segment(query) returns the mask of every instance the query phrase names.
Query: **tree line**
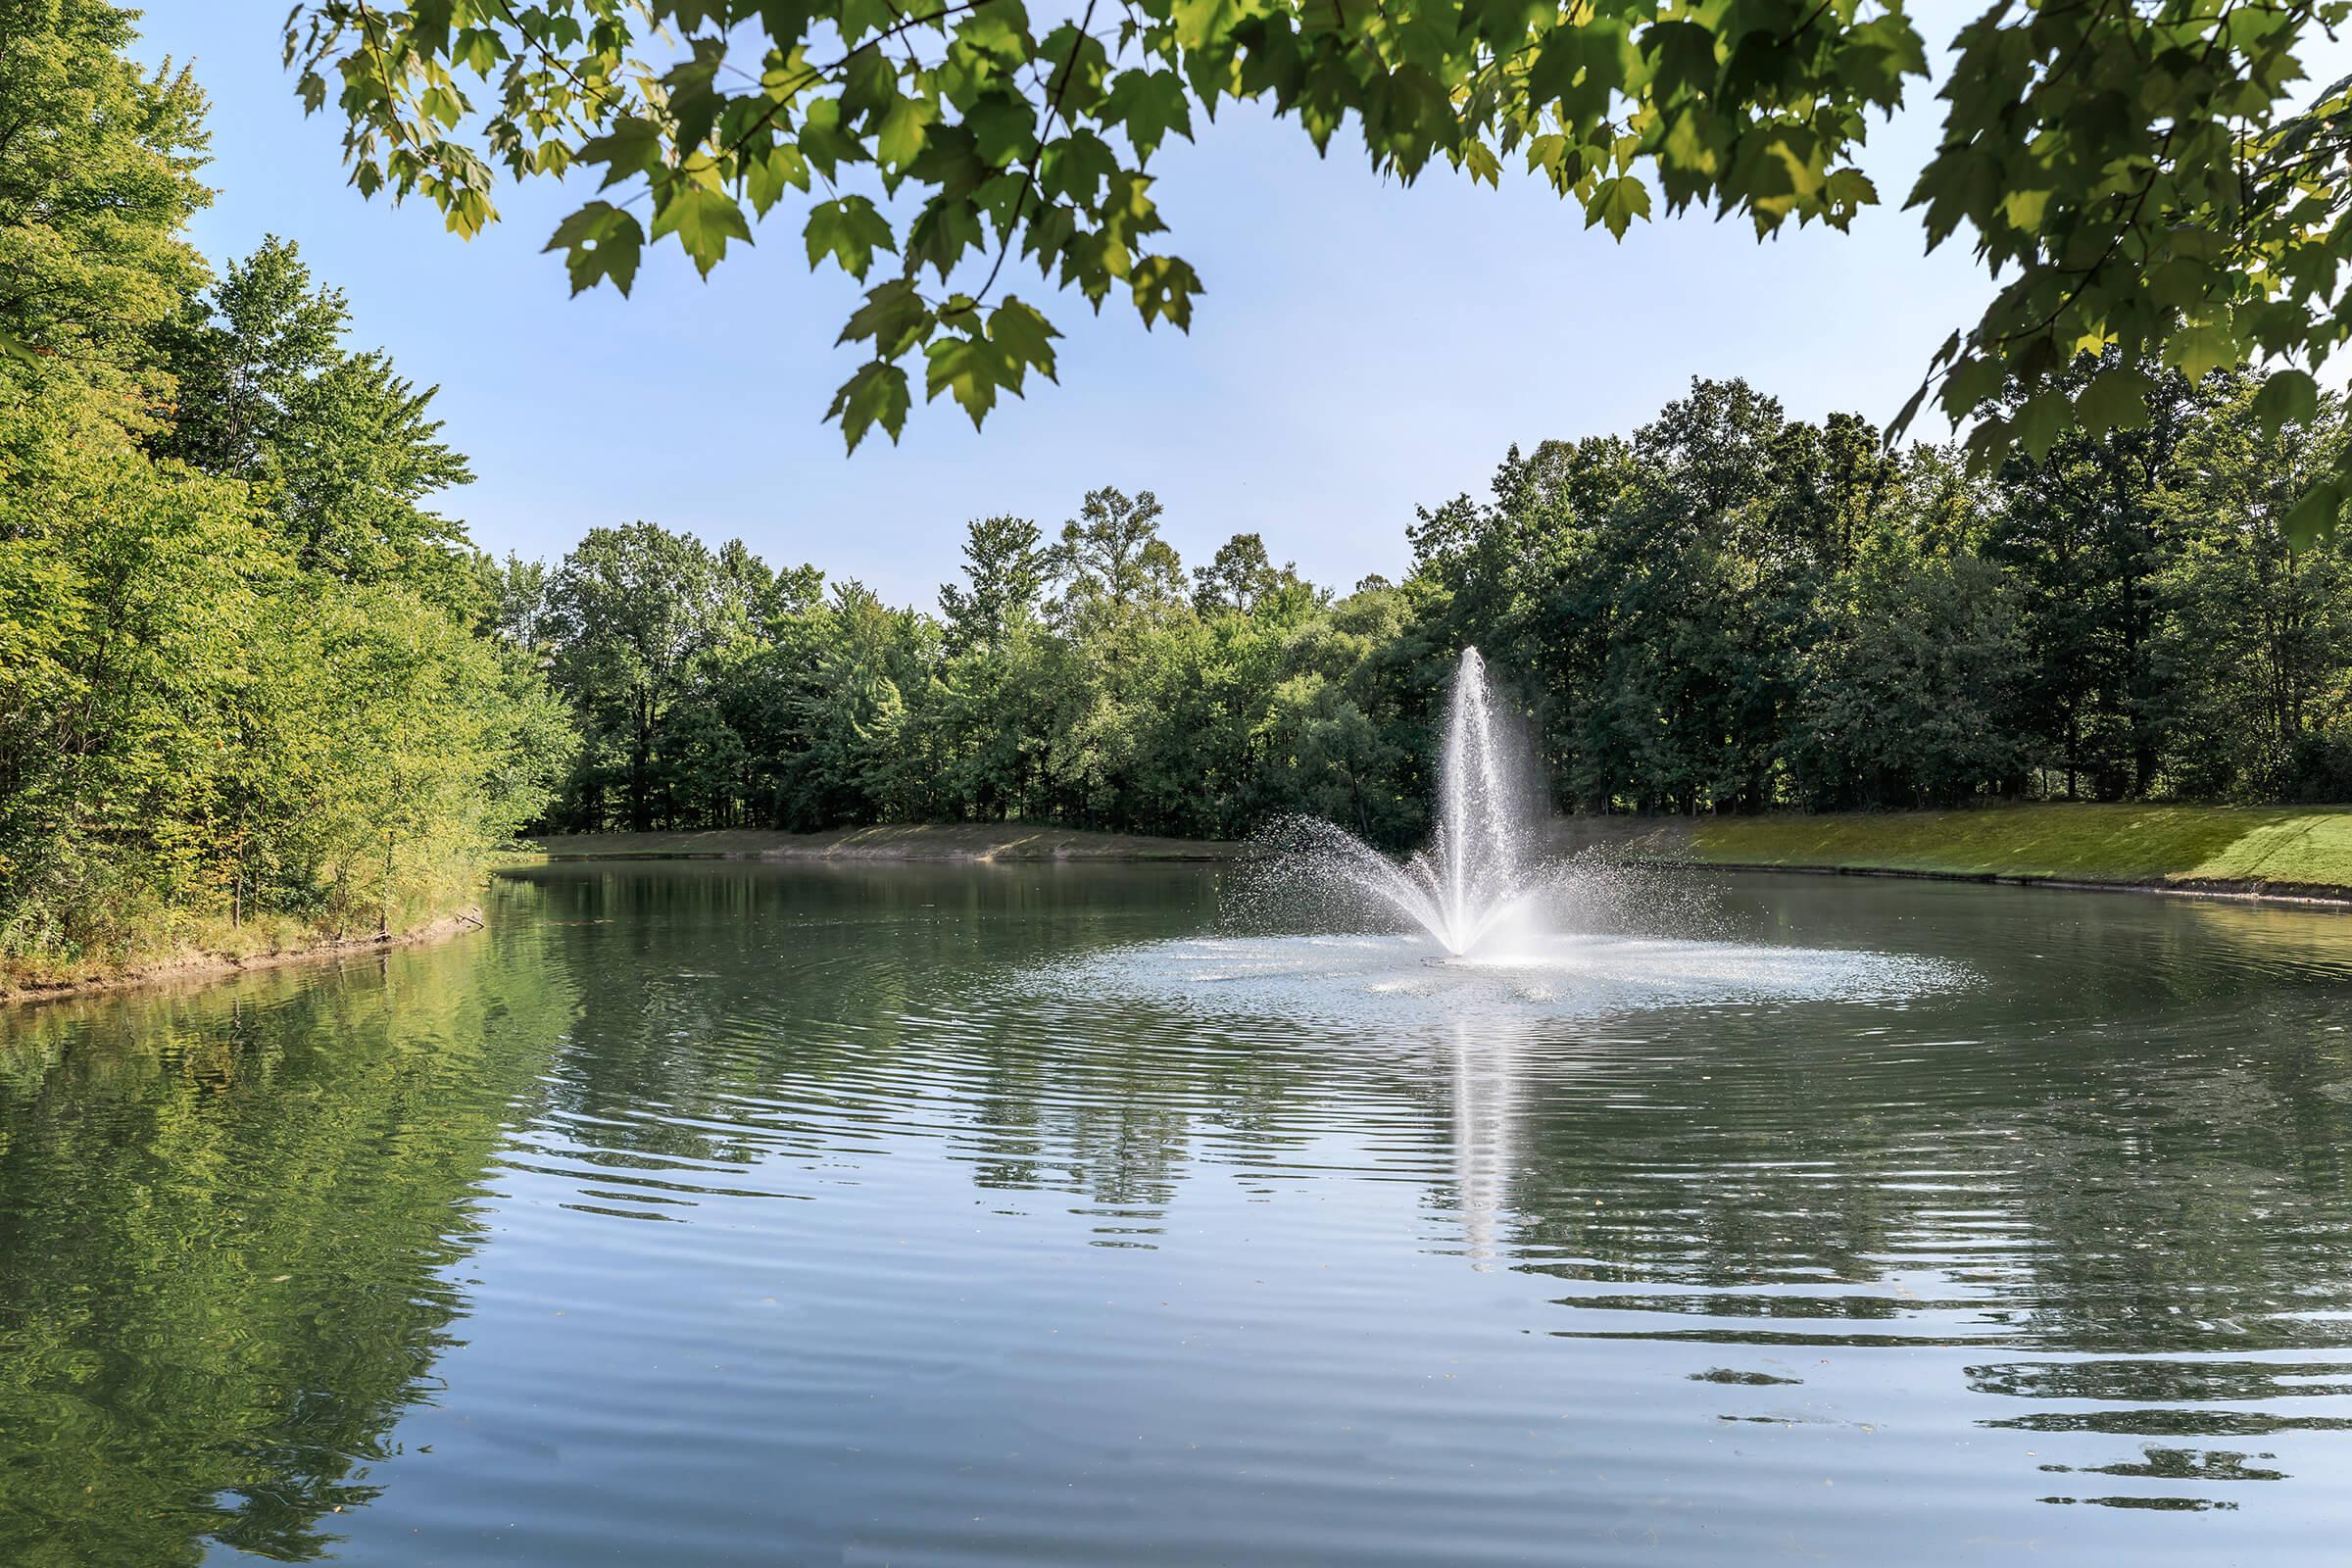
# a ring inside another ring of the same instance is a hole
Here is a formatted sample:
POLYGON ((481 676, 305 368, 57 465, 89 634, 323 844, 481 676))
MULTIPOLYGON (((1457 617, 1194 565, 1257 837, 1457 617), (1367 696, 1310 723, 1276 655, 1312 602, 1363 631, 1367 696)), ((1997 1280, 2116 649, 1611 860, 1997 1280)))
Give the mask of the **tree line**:
POLYGON ((2346 415, 2333 399, 2304 423, 2269 425, 2245 377, 2166 378, 2146 424, 2091 438, 2077 433, 1978 478, 1950 447, 1892 452, 1859 416, 1801 421, 1744 381, 1699 381, 1635 433, 1510 451, 1486 496, 1420 512, 1406 580, 1319 589, 1242 533, 1188 575, 1152 491, 1093 490, 1056 533, 1009 515, 970 523, 961 573, 931 610, 894 608, 808 565, 773 570, 737 540, 717 549, 645 522, 596 529, 554 569, 511 560, 499 572, 500 625, 547 667, 584 740, 550 824, 581 831, 1020 818, 1150 833, 1235 837, 1281 813, 1313 812, 1394 844, 1422 829, 1434 716, 1458 648, 1479 645, 1532 718, 1556 804, 1571 810, 1697 812, 1944 806, 1984 799, 2352 800, 2352 568, 2345 537, 2298 545, 2281 523, 2311 470, 2336 461, 2346 415))

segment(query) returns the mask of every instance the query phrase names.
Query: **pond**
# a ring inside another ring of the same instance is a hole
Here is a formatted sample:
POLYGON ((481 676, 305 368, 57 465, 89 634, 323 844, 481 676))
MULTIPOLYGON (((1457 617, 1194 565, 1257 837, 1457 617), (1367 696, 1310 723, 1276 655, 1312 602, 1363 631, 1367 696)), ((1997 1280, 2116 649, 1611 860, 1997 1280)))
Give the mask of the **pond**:
POLYGON ((786 867, 734 862, 570 862, 502 878, 486 934, 347 965, 24 1010, 0 1020, 0 1562, 48 1566, 327 1559, 364 1564, 1726 1563, 1790 1554, 1837 1562, 1978 1563, 2035 1551, 2139 1563, 2340 1561, 2352 1509, 2352 916, 2148 898, 1791 876, 1671 880, 1636 897, 1679 941, 1603 943, 1545 976, 1433 971, 1379 945, 1278 943, 1220 931, 1217 867, 786 867))

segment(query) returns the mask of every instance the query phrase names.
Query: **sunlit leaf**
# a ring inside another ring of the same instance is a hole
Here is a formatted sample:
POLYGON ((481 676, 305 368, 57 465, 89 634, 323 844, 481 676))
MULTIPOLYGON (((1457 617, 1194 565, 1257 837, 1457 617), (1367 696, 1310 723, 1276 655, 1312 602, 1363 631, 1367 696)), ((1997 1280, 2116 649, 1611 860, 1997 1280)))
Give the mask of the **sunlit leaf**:
POLYGON ((902 366, 875 360, 862 366, 837 391, 825 416, 840 423, 849 451, 854 453, 868 431, 878 423, 895 445, 903 429, 910 405, 908 379, 902 366))
POLYGON ((645 235, 635 216, 602 201, 591 201, 565 219, 554 232, 542 252, 564 251, 574 296, 601 281, 610 280, 623 296, 628 295, 638 269, 645 235))

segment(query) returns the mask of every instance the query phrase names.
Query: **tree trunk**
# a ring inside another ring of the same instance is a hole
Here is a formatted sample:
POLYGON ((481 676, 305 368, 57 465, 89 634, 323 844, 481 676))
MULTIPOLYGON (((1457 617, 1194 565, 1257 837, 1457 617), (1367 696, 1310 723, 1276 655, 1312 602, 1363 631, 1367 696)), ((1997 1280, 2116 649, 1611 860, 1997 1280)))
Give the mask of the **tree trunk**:
POLYGON ((651 690, 642 687, 638 690, 629 781, 630 820, 632 830, 641 833, 651 830, 650 762, 652 720, 651 690))

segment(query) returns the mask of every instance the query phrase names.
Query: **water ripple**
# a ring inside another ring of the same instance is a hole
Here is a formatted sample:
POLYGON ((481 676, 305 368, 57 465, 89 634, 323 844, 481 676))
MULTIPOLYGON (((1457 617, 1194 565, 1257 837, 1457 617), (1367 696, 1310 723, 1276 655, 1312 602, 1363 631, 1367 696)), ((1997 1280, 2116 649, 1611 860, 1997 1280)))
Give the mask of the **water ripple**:
POLYGON ((146 1023, 98 1010, 74 1038, 0 1060, 0 1560, 176 1561, 188 1550, 355 1562, 1493 1563, 1736 1560, 1796 1551, 1837 1561, 1981 1562, 2036 1544, 2100 1560, 2325 1562, 2340 1538, 2352 1410, 2352 921, 2058 894, 1801 881, 1728 881, 1708 932, 1583 938, 1517 964, 1430 965, 1409 942, 1219 935, 1211 872, 798 871, 717 866, 555 868, 510 884, 494 944, 404 955, 379 977, 146 1023))

